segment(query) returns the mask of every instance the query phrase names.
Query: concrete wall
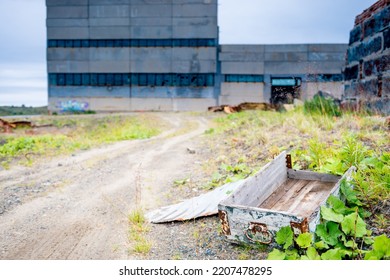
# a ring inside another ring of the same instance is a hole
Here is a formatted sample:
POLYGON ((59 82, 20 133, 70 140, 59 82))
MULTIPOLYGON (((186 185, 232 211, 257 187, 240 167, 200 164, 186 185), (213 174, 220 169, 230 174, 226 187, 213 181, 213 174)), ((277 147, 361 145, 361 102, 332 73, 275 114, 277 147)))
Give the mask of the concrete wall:
POLYGON ((113 97, 104 96, 106 97, 74 97, 76 98, 68 97, 53 97, 49 98, 49 111, 79 111, 92 110, 100 112, 129 111, 193 111, 206 110, 208 107, 216 105, 214 98, 190 98, 186 99, 174 98, 169 99, 165 98, 135 98, 113 97))
POLYGON ((345 44, 292 44, 288 45, 222 45, 219 60, 221 64, 221 75, 264 75, 264 81, 257 84, 241 83, 236 84, 223 82, 221 88, 221 93, 220 102, 233 101, 237 103, 249 101, 258 102, 269 102, 271 95, 271 87, 270 83, 272 77, 298 77, 302 79, 301 94, 302 99, 307 99, 311 97, 320 90, 324 90, 331 93, 336 97, 340 98, 343 92, 343 88, 341 76, 347 45, 345 44), (324 75, 329 77, 324 79, 324 75))
POLYGON ((355 25, 350 34, 350 39, 346 62, 345 73, 345 94, 343 99, 344 106, 365 107, 372 111, 380 112, 389 115, 390 113, 390 13, 390 2, 385 0, 380 0, 355 18, 355 25))
MULTIPOLYGON (((79 0, 46 0, 47 10, 47 37, 49 42, 47 52, 47 68, 49 73, 142 73, 215 74, 217 69, 217 43, 218 39, 217 14, 217 0, 79 0), (192 46, 193 42, 186 41, 186 45, 174 46, 171 40, 185 40, 194 39, 198 40, 211 39, 215 43, 211 45, 192 46), (129 46, 130 41, 145 44, 142 40, 170 42, 167 46, 129 46), (109 46, 91 45, 102 40, 112 40, 109 46), (122 45, 121 40, 128 40, 127 45, 122 45), (118 42, 120 46, 110 46, 118 42), (56 45, 59 41, 63 41, 60 46, 56 45), (74 41, 83 41, 75 45, 74 41)), ((135 86, 113 87, 108 91, 106 87, 90 87, 57 86, 49 85, 50 110, 56 110, 55 102, 50 100, 78 98, 84 102, 89 99, 94 101, 89 102, 91 110, 141 110, 176 109, 182 106, 184 110, 202 105, 202 110, 207 110, 204 104, 215 105, 217 101, 214 87, 139 87, 135 86), (124 98, 137 100, 148 99, 143 102, 122 102, 124 98), (201 102, 194 102, 195 99, 205 99, 201 102), (194 106, 182 101, 186 100, 194 106), (111 107, 107 102, 113 102, 111 107), (158 101, 163 103, 158 105, 158 101)))
POLYGON ((49 109, 58 111, 62 104, 68 106, 85 107, 87 102, 90 110, 207 110, 207 107, 219 104, 235 104, 243 102, 269 102, 271 95, 271 78, 276 77, 297 77, 302 79, 301 98, 310 98, 319 90, 326 90, 339 97, 342 93, 341 80, 337 78, 341 71, 347 46, 340 44, 255 45, 226 45, 218 46, 218 35, 217 0, 47 0, 47 35, 48 39, 47 60, 47 67, 49 75, 49 109), (166 86, 123 83, 119 86, 96 86, 96 83, 78 87, 73 84, 53 84, 53 76, 67 74, 133 74, 137 75, 152 74, 168 74, 191 77, 196 74, 213 78, 214 84, 191 83, 192 86, 166 86), (229 80, 228 75, 244 77, 238 81, 229 80))

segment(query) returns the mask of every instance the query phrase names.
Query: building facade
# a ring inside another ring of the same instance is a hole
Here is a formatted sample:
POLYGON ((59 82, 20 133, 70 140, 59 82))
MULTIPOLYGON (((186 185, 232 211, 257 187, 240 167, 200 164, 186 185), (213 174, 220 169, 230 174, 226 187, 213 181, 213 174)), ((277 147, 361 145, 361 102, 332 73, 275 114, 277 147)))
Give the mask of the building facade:
POLYGON ((210 106, 225 104, 236 105, 243 102, 290 102, 294 98, 307 99, 320 90, 327 91, 340 98, 343 92, 342 73, 347 45, 339 44, 263 45, 220 45, 218 39, 218 0, 46 0, 47 10, 47 58, 49 105, 51 111, 83 110, 106 111, 135 111, 146 110, 169 111, 204 111, 210 106))
POLYGON ((350 33, 350 40, 347 52, 347 56, 345 72, 345 93, 343 97, 343 105, 357 109, 367 109, 374 112, 390 115, 390 0, 380 0, 356 17, 355 23, 354 27, 350 33))

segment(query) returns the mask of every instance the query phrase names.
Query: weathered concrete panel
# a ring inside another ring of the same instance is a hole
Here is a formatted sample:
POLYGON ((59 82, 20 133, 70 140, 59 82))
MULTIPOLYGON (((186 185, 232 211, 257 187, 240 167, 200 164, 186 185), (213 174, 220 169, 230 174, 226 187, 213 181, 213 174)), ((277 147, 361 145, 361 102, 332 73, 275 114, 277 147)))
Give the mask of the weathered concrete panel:
POLYGON ((219 54, 219 60, 222 61, 226 61, 245 62, 263 62, 264 60, 264 53, 260 52, 258 53, 242 52, 244 53, 234 52, 225 52, 219 54))
POLYGON ((348 45, 346 44, 309 44, 308 47, 308 51, 311 52, 334 52, 345 53, 348 47, 348 45))
POLYGON ((337 74, 341 73, 342 66, 342 62, 328 62, 323 62, 265 62, 265 68, 264 72, 273 75, 278 74, 282 75, 284 74, 289 75, 304 74, 317 74, 321 73, 332 74, 337 74))
POLYGON ((193 27, 208 26, 209 28, 212 26, 217 26, 217 17, 185 17, 187 18, 179 17, 176 17, 172 18, 172 25, 175 26, 195 26, 193 27))
POLYGON ((89 61, 89 51, 88 49, 80 48, 50 48, 48 49, 47 50, 47 60, 50 61, 59 61, 63 60, 70 61, 89 61))
POLYGON ((53 18, 57 19, 66 18, 88 18, 88 6, 51 6, 47 7, 47 18, 53 18))
POLYGON ((309 61, 336 61, 341 62, 339 61, 344 61, 345 57, 345 51, 344 53, 340 52, 310 52, 309 51, 308 56, 309 61))
POLYGON ((89 4, 92 5, 115 5, 130 4, 134 2, 134 0, 89 0, 89 4))
POLYGON ((131 18, 130 21, 132 26, 160 26, 158 27, 165 26, 171 26, 172 24, 172 18, 170 17, 159 17, 155 18, 149 17, 142 17, 138 18, 131 18))
POLYGON ((107 26, 105 27, 114 26, 129 26, 130 24, 130 19, 125 17, 121 18, 90 18, 89 21, 89 25, 92 26, 107 26))
POLYGON ((170 48, 157 47, 151 48, 141 47, 139 48, 131 48, 129 49, 130 53, 130 59, 136 61, 157 60, 170 61, 172 58, 172 49, 170 48))
POLYGON ((88 27, 89 22, 88 19, 47 19, 46 22, 46 26, 49 27, 88 27))
MULTIPOLYGON (((214 5, 218 4, 218 0, 171 0, 173 4, 209 4, 214 5)), ((140 1, 142 0, 138 0, 136 1, 140 1)))
POLYGON ((133 111, 173 111, 172 99, 156 98, 130 98, 130 110, 133 111))
POLYGON ((194 4, 179 4, 177 5, 173 5, 173 15, 176 17, 192 17, 201 15, 205 17, 214 17, 217 13, 217 5, 194 4))
POLYGON ((265 50, 265 45, 221 45, 221 53, 230 52, 235 53, 233 52, 242 53, 248 53, 246 52, 255 53, 263 53, 265 50))
POLYGON ((102 6, 89 6, 89 17, 92 18, 122 18, 124 17, 129 19, 130 13, 129 5, 104 5, 102 6))
POLYGON ((167 39, 172 38, 172 27, 170 26, 131 26, 130 29, 131 38, 138 39, 167 39))
POLYGON ((87 110, 91 110, 99 112, 107 112, 124 111, 128 111, 131 107, 131 100, 128 98, 121 98, 99 97, 89 98, 85 97, 71 98, 63 98, 49 97, 49 107, 48 105, 50 111, 61 111, 61 106, 67 106, 69 103, 78 104, 83 107, 87 110))
POLYGON ((50 39, 81 39, 88 38, 89 36, 89 28, 87 27, 48 27, 47 30, 47 38, 50 39))
POLYGON ((130 29, 126 26, 112 26, 110 27, 91 27, 89 28, 90 34, 90 39, 117 39, 130 38, 130 29))
POLYGON ((253 102, 257 103, 268 102, 264 100, 263 96, 255 96, 251 95, 245 96, 247 95, 239 96, 222 96, 222 94, 219 98, 219 104, 235 106, 245 102, 253 102))
POLYGON ((213 98, 214 94, 214 88, 210 87, 148 87, 136 86, 131 88, 131 98, 162 98, 167 99, 178 98, 182 98, 187 100, 189 98, 213 98))
POLYGON ((221 67, 222 67, 221 73, 224 74, 264 74, 264 63, 262 62, 223 62, 221 67))
POLYGON ((222 84, 221 82, 221 95, 226 96, 243 96, 258 97, 263 96, 264 88, 264 83, 227 83, 223 82, 222 84))
POLYGON ((130 62, 128 61, 117 61, 119 60, 113 61, 95 61, 91 60, 89 64, 89 72, 94 73, 126 73, 130 72, 130 62))
POLYGON ((214 61, 201 60, 199 61, 196 60, 192 61, 177 61, 173 60, 172 63, 172 71, 175 73, 215 73, 216 71, 216 62, 214 61))
POLYGON ((172 48, 172 59, 175 60, 216 60, 216 52, 217 52, 216 48, 212 47, 208 48, 204 47, 200 48, 193 48, 183 47, 181 48, 172 48))
POLYGON ((265 52, 307 52, 308 50, 308 45, 306 44, 285 44, 281 45, 277 44, 275 45, 265 45, 265 52))
POLYGON ((172 64, 171 60, 149 59, 147 60, 142 60, 130 61, 130 72, 133 73, 171 73, 172 71, 172 64))
POLYGON ((89 72, 89 62, 87 61, 66 61, 60 60, 62 61, 48 61, 47 64, 47 69, 48 73, 84 73, 89 72))
POLYGON ((308 57, 307 52, 267 52, 266 51, 264 60, 267 61, 283 61, 296 62, 307 61, 308 57))
POLYGON ((46 0, 46 6, 70 6, 68 5, 75 6, 79 6, 88 5, 88 0, 46 0))
POLYGON ((144 5, 146 4, 151 5, 155 5, 172 4, 172 0, 129 0, 132 5, 144 5))
POLYGON ((133 5, 133 3, 130 7, 130 16, 134 18, 141 17, 141 18, 150 17, 154 18, 163 17, 161 18, 168 17, 172 17, 172 9, 171 5, 153 5, 151 6, 146 4, 142 5, 133 5))
POLYGON ((130 57, 130 52, 129 48, 91 48, 89 49, 88 50, 90 55, 89 58, 92 61, 123 61, 121 62, 129 61, 130 57))
POLYGON ((96 87, 74 86, 50 86, 50 96, 48 97, 64 98, 87 97, 117 97, 130 98, 130 87, 114 87, 116 86, 108 87, 96 87))
POLYGON ((172 29, 172 37, 175 38, 216 38, 218 35, 218 30, 217 26, 173 26, 172 29))

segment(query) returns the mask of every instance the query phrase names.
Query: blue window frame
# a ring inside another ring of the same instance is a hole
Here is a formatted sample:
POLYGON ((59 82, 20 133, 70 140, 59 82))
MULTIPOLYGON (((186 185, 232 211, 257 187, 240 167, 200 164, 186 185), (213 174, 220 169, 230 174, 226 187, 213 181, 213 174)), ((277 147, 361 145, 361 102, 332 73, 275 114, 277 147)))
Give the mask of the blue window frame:
POLYGON ((254 75, 236 74, 227 74, 229 75, 225 75, 225 82, 240 83, 257 83, 264 82, 264 76, 262 75, 254 75))
POLYGON ((48 73, 49 85, 66 86, 142 86, 160 86, 195 87, 214 86, 214 74, 165 73, 124 73, 126 74, 118 73, 48 73))
POLYGON ((98 84, 98 75, 94 73, 90 74, 90 85, 93 86, 97 86, 98 84))
POLYGON ((81 39, 71 40, 48 40, 47 44, 48 48, 64 47, 69 48, 74 48, 103 47, 113 47, 117 48, 128 47, 216 47, 218 42, 214 39, 205 39, 199 38, 201 39, 105 39, 100 39, 98 40, 94 39, 86 40, 88 39, 79 40, 81 39))
POLYGON ((81 74, 74 74, 73 77, 73 85, 76 86, 80 86, 82 83, 82 78, 81 74))
POLYGON ((83 86, 87 86, 91 85, 91 83, 90 74, 82 74, 82 84, 83 86))

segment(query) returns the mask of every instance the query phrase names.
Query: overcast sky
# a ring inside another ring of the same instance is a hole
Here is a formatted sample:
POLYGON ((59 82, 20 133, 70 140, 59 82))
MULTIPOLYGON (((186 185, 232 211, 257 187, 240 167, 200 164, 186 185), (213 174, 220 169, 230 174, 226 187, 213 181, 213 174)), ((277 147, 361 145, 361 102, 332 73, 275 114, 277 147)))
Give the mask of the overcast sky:
MULTIPOLYGON (((219 0, 219 10, 220 44, 258 44, 309 43, 347 43, 354 22, 355 16, 376 2, 375 0, 219 0)), ((46 42, 45 19, 46 15, 45 0, 0 0, 0 105, 19 105, 38 106, 47 104, 46 69, 45 54, 46 42)))

